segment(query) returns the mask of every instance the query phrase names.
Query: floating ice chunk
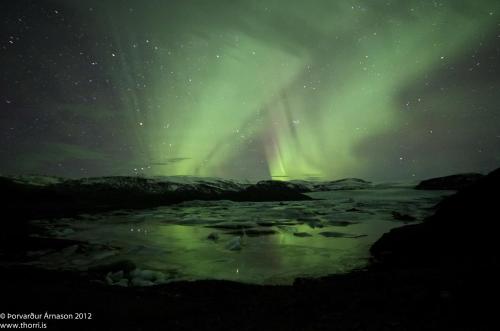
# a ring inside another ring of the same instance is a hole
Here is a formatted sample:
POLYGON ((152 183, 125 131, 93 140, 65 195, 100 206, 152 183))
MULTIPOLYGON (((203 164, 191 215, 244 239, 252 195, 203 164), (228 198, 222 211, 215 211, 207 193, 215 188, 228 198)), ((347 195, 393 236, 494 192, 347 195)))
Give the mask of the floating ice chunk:
POLYGON ((128 273, 127 273, 122 270, 115 272, 108 272, 105 279, 108 285, 114 285, 126 287, 131 286, 149 286, 166 283, 167 281, 165 274, 159 271, 139 269, 137 268, 128 273))
POLYGON ((214 232, 213 232, 209 234, 207 238, 207 239, 211 240, 216 241, 220 238, 219 237, 218 233, 214 232))
POLYGON ((289 226, 279 225, 278 228, 283 231, 286 232, 290 233, 294 233, 298 232, 298 228, 293 226, 289 226))
POLYGON ((237 236, 232 239, 226 244, 226 248, 229 250, 234 250, 232 251, 241 250, 242 246, 241 240, 242 240, 241 236, 237 236))
POLYGON ((101 260, 108 257, 116 255, 118 253, 115 251, 102 251, 104 252, 99 252, 93 255, 92 254, 92 259, 95 260, 101 260))
POLYGON ((134 286, 150 286, 155 285, 155 283, 149 280, 145 280, 141 278, 137 277, 131 280, 131 284, 134 286))
POLYGON ((110 272, 107 274, 107 278, 108 278, 114 283, 121 281, 124 277, 124 273, 123 270, 119 270, 121 271, 113 272, 115 273, 110 272))
POLYGON ((67 257, 75 254, 79 248, 79 245, 75 244, 76 245, 72 245, 65 248, 60 251, 61 255, 67 257))
POLYGON ((73 229, 69 228, 65 228, 63 229, 54 231, 55 236, 67 236, 72 234, 76 232, 73 229))
POLYGON ((111 278, 107 275, 105 278, 106 284, 111 285, 113 285, 113 282, 111 278))
POLYGON ((114 285, 125 287, 128 287, 129 283, 129 280, 125 278, 113 284, 114 285))
POLYGON ((128 286, 128 280, 125 276, 124 272, 122 270, 115 272, 108 272, 105 279, 107 284, 109 285, 128 286))
POLYGON ((130 274, 130 276, 134 279, 141 279, 145 281, 148 281, 156 283, 161 283, 165 282, 166 278, 165 274, 159 271, 150 270, 142 269, 134 269, 130 274))

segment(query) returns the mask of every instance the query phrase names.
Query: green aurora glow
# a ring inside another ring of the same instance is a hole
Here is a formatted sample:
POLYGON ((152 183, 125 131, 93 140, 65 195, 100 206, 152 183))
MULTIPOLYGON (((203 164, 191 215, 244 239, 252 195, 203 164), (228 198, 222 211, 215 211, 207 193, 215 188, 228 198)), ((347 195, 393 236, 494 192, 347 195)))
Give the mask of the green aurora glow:
MULTIPOLYGON (((116 96, 113 107, 120 109, 120 123, 125 128, 121 138, 130 148, 129 162, 110 167, 116 172, 134 171, 151 175, 186 175, 255 178, 295 179, 316 177, 331 178, 370 174, 371 164, 360 155, 359 146, 372 137, 404 126, 405 118, 400 114, 410 107, 439 102, 439 98, 433 94, 413 95, 409 102, 400 97, 413 82, 425 80, 437 70, 470 52, 479 36, 487 36, 498 22, 500 2, 494 1, 334 1, 126 1, 61 1, 81 17, 93 22, 93 35, 110 35, 106 45, 98 44, 93 51, 99 65, 109 78, 116 96)), ((109 103, 103 102, 87 112, 108 111, 109 103)), ((73 93, 68 85, 66 93, 73 93)))

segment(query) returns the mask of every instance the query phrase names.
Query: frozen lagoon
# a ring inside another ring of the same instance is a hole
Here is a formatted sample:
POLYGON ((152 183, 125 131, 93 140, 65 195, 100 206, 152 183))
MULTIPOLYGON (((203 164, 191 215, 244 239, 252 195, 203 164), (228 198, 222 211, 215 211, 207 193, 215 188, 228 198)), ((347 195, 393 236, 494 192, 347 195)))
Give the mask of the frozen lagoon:
POLYGON ((316 200, 304 201, 266 202, 191 201, 169 206, 143 210, 120 210, 108 213, 53 220, 42 220, 33 222, 43 236, 76 240, 85 243, 72 245, 61 250, 36 251, 29 253, 32 259, 28 264, 50 269, 64 269, 84 272, 90 268, 124 260, 131 261, 140 270, 161 275, 154 278, 160 282, 179 280, 220 279, 259 284, 290 284, 298 277, 317 277, 335 273, 342 273, 364 267, 368 261, 370 246, 384 233, 409 221, 418 222, 432 213, 432 207, 451 191, 425 191, 403 186, 380 186, 367 189, 346 190, 306 193, 316 200))

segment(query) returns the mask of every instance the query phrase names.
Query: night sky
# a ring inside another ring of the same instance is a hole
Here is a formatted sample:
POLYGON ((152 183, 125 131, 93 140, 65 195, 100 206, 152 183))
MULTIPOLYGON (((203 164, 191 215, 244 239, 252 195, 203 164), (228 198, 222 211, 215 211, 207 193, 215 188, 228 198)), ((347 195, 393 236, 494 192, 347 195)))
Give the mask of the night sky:
POLYGON ((187 175, 255 179, 271 178, 279 179, 359 177, 374 180, 406 180, 474 171, 485 172, 500 166, 500 0, 398 1, 394 0, 334 1, 275 0, 271 1, 201 0, 43 1, 1 0, 0 58, 2 68, 0 78, 0 174, 43 174, 75 177, 109 175, 187 175))

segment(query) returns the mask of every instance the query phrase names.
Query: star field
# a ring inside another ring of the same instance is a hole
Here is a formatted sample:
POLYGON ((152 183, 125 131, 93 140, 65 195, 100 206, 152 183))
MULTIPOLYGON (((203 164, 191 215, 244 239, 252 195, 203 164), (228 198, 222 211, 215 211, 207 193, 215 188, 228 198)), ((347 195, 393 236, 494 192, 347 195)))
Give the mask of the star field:
POLYGON ((180 175, 213 176, 246 179, 296 179, 358 177, 375 180, 415 179, 461 172, 492 170, 500 165, 500 4, 496 1, 310 1, 135 1, 2 1, 1 5, 0 59, 3 67, 0 82, 1 131, 0 170, 2 174, 38 173, 73 177, 107 175, 180 175))

